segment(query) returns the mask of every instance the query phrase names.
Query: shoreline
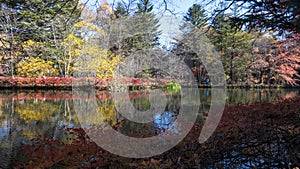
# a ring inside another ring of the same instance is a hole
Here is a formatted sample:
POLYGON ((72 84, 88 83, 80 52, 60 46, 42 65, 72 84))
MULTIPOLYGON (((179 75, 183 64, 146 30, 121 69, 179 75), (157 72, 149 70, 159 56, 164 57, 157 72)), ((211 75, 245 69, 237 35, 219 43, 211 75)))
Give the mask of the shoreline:
MULTIPOLYGON (((1 86, 0 84, 0 90, 73 90, 73 86, 34 86, 36 85, 28 86, 18 86, 20 85, 14 86, 1 86)), ((244 86, 238 85, 240 86, 232 85, 228 85, 227 84, 226 89, 290 89, 296 89, 300 88, 299 86, 294 87, 288 86, 268 85, 258 85, 244 86)), ((130 90, 129 91, 143 90, 150 89, 159 89, 164 88, 167 86, 165 85, 154 85, 150 86, 140 85, 131 85, 127 86, 125 85, 120 89, 125 89, 126 87, 130 90)), ((95 90, 102 91, 112 90, 110 86, 105 86, 103 87, 95 87, 95 90)), ((208 89, 213 88, 209 85, 201 85, 197 87, 200 89, 208 89)), ((74 87, 77 88, 87 88, 83 86, 79 86, 81 87, 74 87)), ((184 88, 188 88, 191 86, 184 86, 184 88)), ((216 87, 212 87, 215 88, 223 88, 218 86, 216 87)))
MULTIPOLYGON (((55 77, 39 78, 7 77, 0 77, 0 89, 3 90, 7 89, 8 90, 72 90, 74 87, 79 88, 77 87, 84 88, 82 81, 89 82, 89 87, 94 86, 96 90, 111 90, 114 83, 112 79, 106 79, 106 80, 95 78, 65 78, 55 77)), ((165 88, 169 82, 172 82, 172 79, 165 79, 143 78, 122 78, 118 79, 118 83, 117 87, 122 90, 126 88, 130 90, 139 90, 150 89, 165 88)), ((275 85, 269 84, 246 84, 248 85, 240 84, 227 84, 226 87, 228 89, 274 89, 279 88, 277 89, 284 88, 300 88, 300 86, 275 85)), ((197 88, 212 88, 211 84, 200 84, 197 88)), ((192 86, 188 84, 186 84, 181 86, 185 88, 192 86)), ((217 88, 222 88, 225 86, 214 86, 217 88)))

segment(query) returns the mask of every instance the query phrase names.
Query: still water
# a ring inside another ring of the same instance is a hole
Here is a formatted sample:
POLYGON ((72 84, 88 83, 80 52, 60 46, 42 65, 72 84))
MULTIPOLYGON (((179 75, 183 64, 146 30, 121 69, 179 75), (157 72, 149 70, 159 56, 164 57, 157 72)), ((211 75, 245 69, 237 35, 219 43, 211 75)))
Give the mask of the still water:
MULTIPOLYGON (((177 133, 176 128, 171 128, 180 107, 180 96, 173 93, 165 93, 167 96, 167 104, 164 113, 156 115, 153 122, 145 124, 132 123, 117 113, 115 102, 124 99, 129 99, 136 109, 143 111, 149 109, 150 105, 148 94, 146 91, 136 92, 132 92, 128 95, 124 93, 124 97, 113 98, 109 91, 105 91, 97 92, 95 98, 74 98, 71 91, 57 91, 53 90, 45 91, 24 91, 2 90, 0 94, 0 168, 21 168, 44 163, 46 167, 68 168, 68 164, 66 161, 63 166, 58 166, 59 160, 55 161, 55 156, 60 156, 56 152, 63 149, 68 146, 72 146, 77 141, 78 135, 74 134, 74 129, 80 129, 81 125, 74 109, 73 99, 80 100, 97 100, 99 113, 90 114, 84 117, 85 121, 90 121, 98 125, 110 125, 123 134, 134 137, 149 137, 168 130, 173 130, 177 133), (50 147, 50 150, 40 152, 34 145, 57 145, 50 147), (54 156, 50 163, 45 156, 54 156), (35 148, 37 149, 36 151, 30 150, 35 148)), ((233 105, 243 103, 266 102, 271 102, 280 98, 289 98, 297 96, 300 92, 296 89, 228 89, 226 95, 226 105, 233 105)), ((200 108, 198 114, 198 121, 201 121, 210 107, 211 93, 211 89, 200 89, 200 108)), ((78 158, 72 156, 69 158, 78 158)), ((85 163, 84 159, 81 163, 85 163)))

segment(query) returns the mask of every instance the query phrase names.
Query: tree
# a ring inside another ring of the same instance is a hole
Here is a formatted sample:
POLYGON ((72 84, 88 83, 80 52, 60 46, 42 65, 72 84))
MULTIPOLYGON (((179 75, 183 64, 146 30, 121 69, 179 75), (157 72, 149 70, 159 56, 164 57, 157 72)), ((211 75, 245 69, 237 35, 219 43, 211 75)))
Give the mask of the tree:
POLYGON ((114 10, 114 12, 117 18, 125 17, 129 15, 129 10, 125 3, 118 2, 114 10))
POLYGON ((61 71, 64 75, 64 77, 69 77, 73 71, 74 67, 74 63, 76 59, 80 56, 81 49, 83 48, 84 42, 83 40, 77 37, 72 34, 69 34, 64 40, 62 43, 62 45, 64 48, 64 53, 60 59, 58 60, 61 70, 61 66, 63 68, 61 71))
POLYGON ((272 58, 273 58, 278 54, 278 50, 277 48, 278 42, 275 38, 275 37, 270 35, 267 35, 259 37, 254 41, 253 45, 253 49, 251 61, 249 63, 249 69, 253 77, 253 82, 259 84, 270 84, 273 78, 274 81, 275 75, 274 66, 274 62, 271 62, 272 58))
POLYGON ((16 22, 14 24, 14 29, 13 33, 18 37, 21 42, 29 40, 42 41, 46 38, 52 39, 54 35, 51 33, 53 26, 60 31, 55 35, 62 39, 64 36, 64 32, 66 32, 66 25, 70 23, 67 22, 74 22, 74 19, 78 18, 80 13, 77 8, 78 1, 74 0, 65 2, 54 0, 34 0, 30 1, 6 1, 1 3, 1 5, 13 10, 12 15, 16 18, 16 22), (55 21, 64 21, 59 23, 54 24, 55 21))
POLYGON ((256 83, 275 84, 279 84, 298 85, 299 78, 299 74, 300 52, 299 43, 300 43, 298 34, 293 34, 289 37, 281 40, 277 40, 274 36, 268 35, 263 36, 258 38, 254 43, 253 48, 253 61, 248 65, 252 65, 249 68, 253 74, 257 79, 256 83))
POLYGON ((206 26, 208 19, 206 16, 205 11, 201 6, 202 5, 197 4, 193 4, 193 6, 189 8, 187 13, 184 17, 184 21, 188 22, 193 26, 199 28, 205 26, 206 26))
POLYGON ((279 42, 279 46, 280 52, 274 60, 275 62, 275 70, 278 74, 278 76, 284 79, 288 84, 293 85, 299 85, 298 81, 300 80, 300 76, 299 72, 300 68, 300 34, 292 34, 291 36, 284 39, 279 42))
POLYGON ((151 13, 153 9, 153 5, 151 4, 149 0, 139 0, 139 2, 137 4, 137 9, 136 13, 151 13))
MULTIPOLYGON (((124 20, 128 26, 123 26, 125 27, 120 29, 118 25, 119 30, 117 31, 124 32, 131 32, 124 37, 120 37, 118 41, 111 49, 113 53, 117 52, 122 55, 128 56, 137 50, 149 49, 154 47, 159 44, 158 37, 160 33, 158 30, 159 25, 157 20, 152 12, 154 6, 147 0, 140 0, 136 5, 136 11, 131 14, 127 12, 123 17, 122 20, 124 20), (137 30, 141 32, 132 32, 134 30, 137 30)), ((130 4, 126 5, 123 5, 123 12, 126 8, 125 7, 131 5, 130 4)), ((113 34, 113 31, 111 35, 112 37, 119 36, 113 34)), ((119 15, 121 14, 116 14, 119 15)))
MULTIPOLYGON (((81 15, 78 22, 74 23, 73 25, 69 25, 68 31, 66 36, 62 40, 54 38, 54 48, 51 50, 52 54, 52 59, 56 62, 56 66, 60 73, 60 76, 67 77, 72 76, 76 66, 75 64, 78 60, 81 55, 82 50, 85 44, 85 39, 88 39, 92 34, 101 32, 100 28, 92 24, 95 20, 96 16, 94 12, 88 7, 85 7, 84 4, 79 4, 78 7, 81 11, 81 15)), ((52 34, 56 34, 55 30, 52 34)))
POLYGON ((14 34, 14 26, 12 26, 16 24, 16 18, 15 14, 10 6, 4 5, 1 4, 0 8, 1 8, 0 12, 1 30, 1 34, 0 38, 1 44, 1 68, 4 74, 9 74, 13 76, 14 78, 14 67, 18 60, 18 54, 19 56, 21 50, 18 47, 18 42, 14 34))
POLYGON ((229 83, 235 83, 239 81, 241 82, 247 80, 247 71, 246 67, 247 61, 251 52, 251 42, 254 37, 253 35, 241 30, 239 30, 231 26, 229 16, 224 14, 218 17, 215 22, 212 26, 212 30, 208 34, 208 36, 218 51, 221 52, 222 60, 226 74, 228 79, 227 79, 229 83))
MULTIPOLYGON (((213 17, 214 18, 228 10, 234 5, 238 6, 239 10, 239 15, 230 17, 232 24, 241 28, 245 26, 249 29, 255 28, 259 28, 263 30, 267 30, 280 31, 282 34, 284 31, 300 33, 300 2, 293 0, 231 0, 227 1, 226 5, 221 6, 221 8, 215 10, 213 17)), ((220 3, 224 4, 225 1, 221 1, 220 3)), ((216 1, 209 1, 212 2, 218 2, 216 1)))
POLYGON ((53 59, 49 54, 57 54, 58 52, 53 52, 55 49, 55 43, 61 42, 68 33, 70 26, 76 21, 79 16, 80 12, 77 7, 78 0, 73 0, 64 2, 56 0, 32 0, 28 1, 1 1, 1 11, 0 16, 2 24, 0 31, 5 37, 1 37, 1 41, 5 41, 8 42, 9 46, 2 46, 5 51, 20 51, 17 57, 12 52, 9 56, 10 58, 17 58, 12 61, 7 61, 7 59, 2 62, 10 62, 11 66, 11 76, 13 73, 14 65, 23 57, 40 57, 43 59, 49 60, 53 59), (34 53, 29 53, 23 49, 22 43, 27 41, 31 41, 44 44, 34 53))
MULTIPOLYGON (((111 25, 107 23, 116 19, 115 15, 111 7, 107 3, 103 3, 100 7, 96 12, 96 13, 88 7, 86 7, 82 10, 81 21, 74 24, 73 30, 67 37, 63 43, 64 50, 66 53, 59 58, 62 62, 62 66, 68 69, 64 72, 68 72, 70 76, 74 71, 78 72, 82 72, 88 75, 93 74, 92 76, 102 79, 112 78, 118 66, 123 58, 124 57, 113 52, 101 45, 106 42, 105 40, 109 38, 110 32, 115 33, 119 33, 113 29, 111 25), (107 31, 106 26, 110 27, 107 31)), ((112 25, 115 26, 120 26, 118 25, 112 25)))
MULTIPOLYGON (((202 8, 200 4, 193 4, 188 10, 187 14, 185 15, 183 19, 185 22, 180 27, 183 33, 183 37, 192 36, 191 31, 192 33, 195 29, 204 30, 207 24, 206 11, 202 8)), ((185 48, 185 44, 184 43, 177 40, 176 45, 176 46, 173 50, 173 52, 177 55, 185 56, 184 60, 186 64, 190 67, 193 72, 196 79, 197 79, 198 83, 200 83, 207 78, 207 72, 199 56, 193 51, 189 49, 187 50, 183 48, 185 48)))

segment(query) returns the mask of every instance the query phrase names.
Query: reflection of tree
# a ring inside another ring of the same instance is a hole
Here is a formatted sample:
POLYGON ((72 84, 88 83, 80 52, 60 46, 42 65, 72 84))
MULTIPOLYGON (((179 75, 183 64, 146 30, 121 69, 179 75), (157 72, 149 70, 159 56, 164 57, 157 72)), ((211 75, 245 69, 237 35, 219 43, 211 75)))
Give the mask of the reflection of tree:
POLYGON ((5 124, 6 120, 6 118, 4 114, 3 115, 2 104, 2 100, 0 100, 0 126, 3 126, 5 124))
MULTIPOLYGON (((113 100, 104 100, 102 101, 98 101, 97 104, 97 111, 93 112, 92 109, 87 112, 82 113, 78 113, 76 114, 78 119, 80 119, 81 126, 82 125, 88 127, 96 125, 97 126, 105 125, 105 123, 107 123, 113 126, 116 124, 117 120, 116 106, 115 105, 112 101, 113 100)), ((90 102, 88 101, 84 104, 90 104, 90 102)))
POLYGON ((107 102, 105 103, 106 102, 102 103, 101 103, 98 110, 99 110, 100 117, 102 118, 102 121, 106 121, 107 122, 111 125, 114 126, 116 124, 117 120, 117 115, 116 108, 115 104, 107 102))
MULTIPOLYGON (((149 96, 147 97, 138 97, 131 99, 130 98, 131 102, 136 109, 142 111, 148 110, 150 107, 150 103, 149 96)), ((138 92, 134 94, 141 95, 141 92, 138 92)), ((145 92, 146 95, 149 95, 149 92, 145 92)))
POLYGON ((19 137, 23 137, 29 140, 33 139, 39 136, 46 135, 44 134, 50 135, 54 138, 61 139, 61 133, 57 132, 61 127, 68 126, 74 126, 78 125, 77 118, 74 118, 74 111, 71 105, 70 101, 66 100, 48 101, 36 100, 38 99, 30 100, 17 100, 17 101, 13 99, 12 101, 4 101, 5 106, 1 108, 7 112, 11 115, 7 119, 12 128, 22 128, 22 132, 18 132, 14 133, 19 137))
MULTIPOLYGON (((266 102, 271 102, 279 99, 280 98, 291 98, 296 96, 300 94, 298 90, 296 89, 241 89, 231 88, 226 90, 226 103, 229 105, 235 105, 241 103, 247 103, 266 102)), ((211 96, 212 90, 208 88, 209 89, 199 89, 200 95, 200 99, 202 107, 206 110, 208 110, 211 103, 211 96)))
MULTIPOLYGON (((89 139, 84 130, 75 127, 78 122, 74 112, 72 101, 65 97, 65 91, 60 98, 58 93, 52 94, 53 90, 39 94, 38 99, 33 99, 36 94, 27 97, 25 92, 21 97, 10 97, 11 100, 4 99, 0 101, 1 110, 0 119, 6 119, 2 122, 7 124, 7 131, 9 138, 1 140, 0 149, 0 157, 4 155, 9 157, 5 159, 0 158, 0 168, 8 168, 1 164, 8 163, 17 167, 15 168, 38 167, 43 168, 47 167, 58 168, 66 167, 83 168, 101 167, 106 168, 118 166, 117 168, 133 168, 140 166, 147 168, 154 166, 161 166, 155 168, 229 168, 246 167, 250 165, 260 168, 285 168, 299 166, 299 130, 299 108, 300 98, 293 98, 273 104, 264 102, 252 104, 231 106, 226 108, 221 122, 213 136, 203 144, 198 144, 198 139, 202 126, 202 121, 197 123, 186 139, 173 149, 159 156, 145 159, 126 159, 113 155, 99 147, 89 139), (45 119, 40 121, 41 117, 21 118, 21 110, 25 111, 26 107, 40 116, 44 113, 45 119), (46 101, 41 100, 47 93, 46 101), (20 140, 25 144, 20 144, 20 140), (27 162, 30 158, 31 163, 27 162)), ((120 132, 129 136, 140 137, 149 137, 157 134, 157 126, 141 125, 123 120, 116 112, 115 105, 108 92, 98 99, 96 107, 98 111, 94 114, 86 112, 85 121, 94 122, 95 126, 101 128, 106 121, 120 132)), ((267 101, 277 100, 276 96, 287 96, 298 95, 299 90, 269 90, 228 90, 228 100, 232 103, 267 101)), ((131 92, 127 95, 118 99, 130 98, 136 107, 148 106, 149 102, 147 92, 131 92)), ((181 99, 180 95, 168 92, 166 111, 177 113, 181 99)), ((200 89, 201 104, 210 105, 211 89, 200 89)), ((18 95, 14 92, 13 96, 18 95)))
POLYGON ((47 121, 53 118, 57 112, 58 108, 58 105, 50 102, 38 101, 26 101, 26 103, 24 104, 18 104, 17 103, 15 112, 20 115, 20 119, 24 120, 26 124, 30 123, 34 121, 38 122, 43 121, 47 121))
POLYGON ((9 113, 8 113, 4 110, 3 109, 3 105, 6 102, 0 101, 0 158, 0 168, 9 168, 10 162, 11 164, 11 159, 6 157, 12 157, 13 155, 13 145, 9 136, 10 135, 11 127, 11 123, 9 120, 9 113), (2 158, 5 157, 7 158, 2 158))
POLYGON ((300 102, 300 97, 278 102, 274 104, 270 103, 259 103, 248 105, 239 105, 226 108, 221 121, 216 131, 208 141, 200 145, 197 139, 203 123, 197 123, 188 136, 174 148, 167 152, 155 157, 143 159, 130 159, 111 154, 89 141, 88 137, 82 129, 71 129, 67 131, 77 135, 72 144, 62 146, 62 142, 48 138, 37 138, 38 142, 43 144, 28 145, 23 147, 23 153, 33 161, 29 163, 18 162, 18 167, 63 167, 90 168, 94 167, 109 168, 118 166, 117 168, 133 168, 141 166, 144 168, 149 168, 158 166, 153 168, 252 168, 293 168, 299 165, 300 158, 299 153, 300 132, 299 123, 299 113, 298 109, 300 102))
MULTIPOLYGON (((0 168, 9 168, 4 166, 9 166, 14 164, 16 159, 19 161, 27 160, 21 152, 20 146, 23 144, 33 144, 32 139, 33 140, 39 137, 45 137, 60 141, 64 144, 71 144, 74 140, 75 136, 68 132, 64 132, 61 125, 60 127, 57 123, 61 123, 66 124, 70 122, 68 118, 73 115, 72 107, 68 100, 56 100, 59 99, 55 97, 56 101, 43 101, 36 98, 34 99, 15 99, 14 97, 9 100, 4 99, 0 101, 1 105, 1 111, 0 119, 4 119, 5 126, 0 126, 0 128, 5 130, 5 137, 1 138, 0 143, 0 157, 6 157, 5 159, 0 158, 0 168)), ((73 118, 71 122, 74 122, 73 118)))

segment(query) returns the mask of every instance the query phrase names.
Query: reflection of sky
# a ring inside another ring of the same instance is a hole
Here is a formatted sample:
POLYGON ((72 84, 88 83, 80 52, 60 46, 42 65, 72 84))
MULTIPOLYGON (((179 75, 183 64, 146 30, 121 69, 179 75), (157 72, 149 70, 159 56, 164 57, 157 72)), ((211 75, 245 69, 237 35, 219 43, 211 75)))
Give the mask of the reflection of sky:
POLYGON ((171 129, 176 133, 178 132, 176 128, 174 128, 174 123, 176 119, 176 115, 172 112, 166 111, 165 112, 161 114, 157 114, 154 118, 154 121, 153 122, 156 127, 161 131, 159 132, 165 132, 163 131, 171 129))
POLYGON ((1 127, 0 125, 0 140, 8 136, 9 132, 10 121, 9 123, 9 121, 5 121, 2 125, 1 127))
POLYGON ((61 121, 58 123, 58 127, 62 128, 65 127, 69 128, 73 128, 78 127, 72 122, 65 121, 61 121))

